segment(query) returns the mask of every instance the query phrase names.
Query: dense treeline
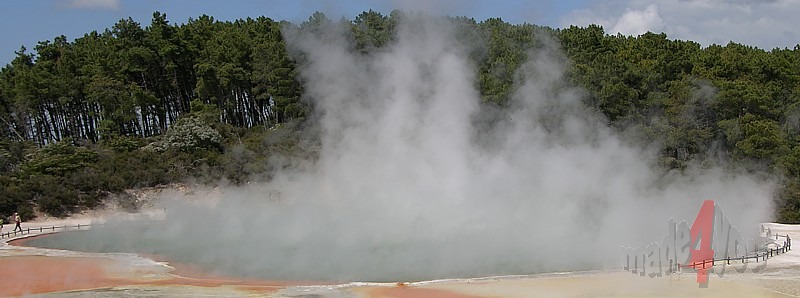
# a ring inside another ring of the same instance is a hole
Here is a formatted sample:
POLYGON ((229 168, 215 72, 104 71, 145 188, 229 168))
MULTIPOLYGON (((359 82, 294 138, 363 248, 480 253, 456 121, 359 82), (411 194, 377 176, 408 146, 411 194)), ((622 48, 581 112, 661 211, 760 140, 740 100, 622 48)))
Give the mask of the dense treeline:
MULTIPOLYGON (((334 22, 317 12, 301 25, 261 18, 221 22, 205 15, 178 25, 168 23, 166 15, 156 12, 146 28, 131 19, 123 19, 102 33, 92 32, 70 42, 63 36, 38 43, 33 54, 20 48, 15 59, 0 72, 0 214, 19 211, 30 218, 35 208, 56 216, 92 207, 124 189, 186 180, 244 182, 250 179, 269 179, 270 171, 289 162, 276 156, 310 158, 318 144, 304 119, 314 109, 301 99, 303 82, 298 79, 296 65, 285 46, 281 29, 288 26, 310 31, 334 22)), ((587 103, 603 113, 611 125, 645 145, 656 142, 661 149, 659 163, 664 169, 681 171, 691 164, 713 165, 768 172, 781 177, 776 216, 783 222, 800 222, 800 48, 765 50, 735 43, 704 47, 692 41, 669 40, 666 35, 649 33, 636 37, 606 35, 600 26, 555 29, 527 24, 513 25, 496 18, 478 22, 467 17, 450 18, 459 37, 477 46, 469 52, 479 72, 476 83, 486 105, 505 105, 517 78, 517 70, 531 50, 546 42, 536 36, 555 36, 569 59, 568 79, 587 90, 587 103)), ((402 12, 396 11, 387 16, 371 10, 338 24, 349 27, 354 48, 366 54, 391 42, 402 12)))

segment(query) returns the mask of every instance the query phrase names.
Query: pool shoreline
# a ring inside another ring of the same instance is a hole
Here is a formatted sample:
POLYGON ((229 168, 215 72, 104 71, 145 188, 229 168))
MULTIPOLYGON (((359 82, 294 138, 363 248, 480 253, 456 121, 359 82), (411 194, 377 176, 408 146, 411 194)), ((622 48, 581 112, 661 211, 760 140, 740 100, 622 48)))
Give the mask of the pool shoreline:
MULTIPOLYGON (((33 277, 33 282, 27 283, 18 280, 0 279, 0 296, 11 295, 11 296, 81 290, 91 290, 101 288, 110 288, 124 286, 174 286, 219 287, 229 286, 234 290, 244 290, 248 292, 269 293, 291 286, 329 285, 330 283, 311 281, 284 281, 253 279, 244 279, 215 274, 197 265, 175 262, 163 256, 151 254, 134 254, 141 258, 164 264, 172 269, 161 277, 151 278, 158 273, 148 272, 125 272, 118 270, 120 266, 127 266, 112 256, 116 253, 77 252, 75 253, 88 255, 69 256, 25 255, 0 257, 0 268, 9 268, 1 262, 17 264, 25 263, 25 266, 13 266, 18 270, 22 270, 22 275, 29 279, 33 277), (89 282, 71 284, 58 282, 58 278, 51 278, 59 275, 82 276, 89 276, 89 282), (43 262, 51 263, 45 266, 57 268, 67 266, 66 271, 58 271, 54 274, 44 271, 39 264, 43 262), (30 289, 23 291, 8 285, 19 284, 28 285, 30 289), (75 267, 72 261, 78 261, 86 266, 75 267), (88 267, 89 272, 85 272, 88 267)), ((58 233, 75 231, 61 231, 33 235, 12 239, 6 242, 9 246, 27 250, 54 250, 50 248, 44 248, 27 245, 31 241, 39 238, 52 236, 58 233)))
MULTIPOLYGON (((608 297, 622 295, 632 295, 644 297, 667 297, 677 295, 691 297, 726 297, 744 294, 754 297, 797 297, 793 289, 785 290, 784 286, 791 286, 794 276, 786 276, 779 286, 771 284, 774 277, 737 277, 713 278, 710 289, 699 289, 692 274, 667 278, 645 278, 622 272, 574 272, 521 276, 507 276, 429 281, 408 283, 330 283, 310 281, 277 281, 233 278, 217 275, 191 265, 172 262, 163 256, 135 254, 140 258, 163 264, 173 269, 162 272, 149 267, 135 268, 121 260, 115 258, 115 254, 87 253, 68 251, 54 254, 52 250, 26 246, 28 242, 39 237, 47 237, 56 233, 48 233, 6 240, 0 252, 0 268, 7 272, 0 280, 0 296, 16 296, 38 294, 56 295, 80 292, 95 293, 104 296, 124 295, 130 291, 140 291, 161 296, 186 295, 200 295, 216 297, 251 296, 288 297, 302 295, 318 295, 322 297, 388 297, 401 298, 421 296, 439 298, 490 297, 528 297, 533 296, 572 297, 587 296, 608 297)), ((773 266, 800 271, 800 261, 796 260, 797 250, 776 259, 773 266)), ((794 233, 800 232, 800 226, 792 226, 794 233)))

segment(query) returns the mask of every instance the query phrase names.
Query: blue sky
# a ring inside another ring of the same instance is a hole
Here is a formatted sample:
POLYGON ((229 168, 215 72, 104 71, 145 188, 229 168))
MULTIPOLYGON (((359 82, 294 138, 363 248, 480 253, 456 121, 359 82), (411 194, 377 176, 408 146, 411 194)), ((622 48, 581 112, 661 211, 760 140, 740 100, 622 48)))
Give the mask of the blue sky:
POLYGON ((800 0, 660 0, 656 1, 626 0, 599 1, 593 0, 550 0, 540 1, 506 0, 487 1, 473 0, 450 1, 436 0, 343 0, 339 1, 289 0, 240 0, 222 1, 200 0, 3 0, 0 4, 0 65, 4 65, 13 59, 15 51, 23 45, 30 50, 40 41, 64 35, 70 40, 94 30, 100 31, 110 27, 120 19, 130 17, 144 26, 148 25, 154 11, 165 12, 171 23, 184 23, 188 18, 208 14, 220 20, 230 20, 263 15, 277 20, 304 21, 315 11, 321 11, 333 18, 345 17, 351 19, 361 12, 371 9, 386 13, 396 8, 403 9, 424 10, 435 14, 462 15, 481 20, 491 17, 498 17, 513 23, 525 22, 556 27, 568 26, 573 24, 583 26, 593 23, 603 25, 607 33, 619 32, 628 35, 637 35, 647 31, 666 32, 671 38, 695 40, 705 45, 713 43, 724 44, 731 40, 770 49, 774 47, 793 47, 800 42, 800 34, 794 28, 800 27, 800 20, 795 15, 800 9, 800 0))

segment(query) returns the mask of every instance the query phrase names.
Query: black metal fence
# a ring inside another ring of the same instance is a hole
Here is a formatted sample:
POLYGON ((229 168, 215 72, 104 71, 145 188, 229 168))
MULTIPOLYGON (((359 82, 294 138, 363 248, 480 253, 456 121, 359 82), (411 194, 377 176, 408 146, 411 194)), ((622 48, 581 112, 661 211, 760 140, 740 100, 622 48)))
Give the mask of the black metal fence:
POLYGON ((717 259, 711 258, 713 259, 693 262, 687 265, 677 265, 677 267, 685 267, 697 269, 700 268, 710 268, 720 262, 724 262, 728 265, 730 265, 731 261, 745 263, 745 261, 755 260, 755 262, 764 261, 780 254, 786 253, 791 250, 791 239, 789 235, 781 235, 775 234, 776 241, 765 244, 764 249, 755 251, 754 253, 743 256, 730 258, 731 257, 717 259), (784 240, 782 244, 778 242, 781 236, 784 240), (770 249, 769 244, 775 244, 775 247, 771 248, 770 249))
MULTIPOLYGON (((18 229, 0 234, 0 239, 13 238, 18 236, 27 235, 33 233, 37 233, 39 234, 47 232, 52 232, 61 231, 89 229, 93 224, 78 224, 76 225, 61 225, 43 226, 32 228, 26 228, 18 229)), ((3 229, 11 228, 12 225, 4 225, 3 229)))

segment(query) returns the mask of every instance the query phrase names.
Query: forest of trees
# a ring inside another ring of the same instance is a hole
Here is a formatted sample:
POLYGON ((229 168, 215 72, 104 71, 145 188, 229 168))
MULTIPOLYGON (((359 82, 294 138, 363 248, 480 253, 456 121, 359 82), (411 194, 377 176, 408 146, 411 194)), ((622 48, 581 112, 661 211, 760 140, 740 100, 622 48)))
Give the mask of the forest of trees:
MULTIPOLYGON (((227 181, 236 184, 256 179, 268 180, 277 163, 267 161, 275 155, 309 159, 318 140, 304 128, 313 108, 302 99, 303 83, 297 76, 296 63, 288 53, 280 30, 289 25, 308 31, 335 22, 318 12, 300 25, 263 18, 223 21, 204 15, 178 25, 169 23, 165 14, 156 12, 146 27, 129 18, 121 20, 103 32, 91 32, 70 42, 64 35, 40 43, 31 51, 21 47, 13 61, 0 70, 0 215, 17 211, 29 219, 36 209, 56 217, 96 206, 111 197, 119 198, 122 190, 190 180, 201 182, 227 181)), ((485 105, 506 105, 513 88, 516 72, 531 49, 541 45, 537 35, 547 34, 559 41, 569 61, 568 80, 587 91, 586 103, 604 114, 613 128, 636 135, 643 143, 660 143, 659 165, 665 171, 681 171, 691 163, 708 164, 779 176, 780 189, 776 195, 776 218, 782 222, 800 223, 800 48, 766 50, 736 43, 704 47, 693 41, 670 40, 665 34, 647 33, 637 37, 607 34, 597 25, 557 29, 527 24, 511 24, 495 18, 478 22, 464 17, 448 17, 466 37, 486 46, 477 48, 470 54, 479 72, 476 82, 485 105)), ((392 41, 400 11, 385 15, 369 10, 350 20, 337 21, 351 28, 353 47, 366 53, 392 41)))

